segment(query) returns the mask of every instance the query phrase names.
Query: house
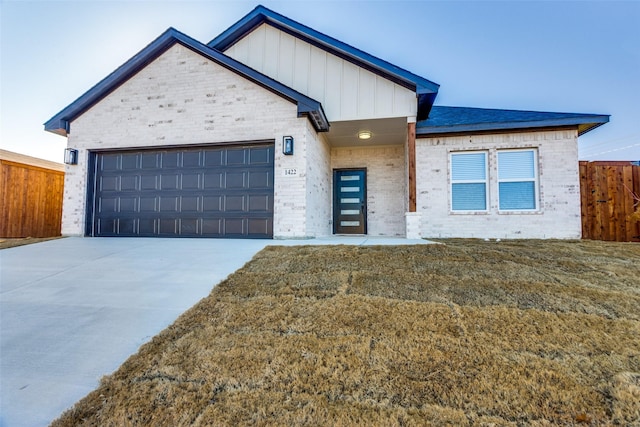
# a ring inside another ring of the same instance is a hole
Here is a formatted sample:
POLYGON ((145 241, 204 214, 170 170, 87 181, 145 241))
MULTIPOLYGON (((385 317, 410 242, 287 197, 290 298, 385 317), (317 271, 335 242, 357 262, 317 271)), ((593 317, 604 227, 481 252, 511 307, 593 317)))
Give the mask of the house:
POLYGON ((49 237, 59 236, 61 232, 62 202, 64 179, 64 168, 63 164, 0 149, 0 238, 49 237))
POLYGON ((172 28, 44 124, 46 130, 67 137, 70 152, 77 155, 77 164, 67 166, 62 233, 66 235, 286 238, 308 238, 338 234, 365 234, 375 236, 517 238, 580 238, 581 226, 577 137, 609 121, 607 115, 521 111, 435 106, 439 85, 301 24, 260 5, 206 45, 172 28))

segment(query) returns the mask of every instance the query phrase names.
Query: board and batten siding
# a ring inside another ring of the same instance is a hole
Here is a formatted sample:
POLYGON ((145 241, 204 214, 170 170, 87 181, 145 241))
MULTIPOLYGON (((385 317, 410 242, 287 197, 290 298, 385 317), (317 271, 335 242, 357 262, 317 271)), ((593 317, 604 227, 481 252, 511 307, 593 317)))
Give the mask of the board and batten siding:
POLYGON ((417 111, 416 94, 412 91, 290 35, 267 24, 262 24, 227 50, 225 54, 296 90, 320 102, 330 122, 331 121, 358 120, 376 118, 405 117, 415 116, 417 111))

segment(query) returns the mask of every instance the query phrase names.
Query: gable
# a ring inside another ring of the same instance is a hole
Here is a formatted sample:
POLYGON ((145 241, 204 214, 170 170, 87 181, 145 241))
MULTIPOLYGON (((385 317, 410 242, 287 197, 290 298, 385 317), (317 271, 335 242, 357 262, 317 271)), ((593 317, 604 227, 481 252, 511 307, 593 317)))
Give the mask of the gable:
POLYGON ((210 42, 207 46, 226 52, 265 23, 283 33, 293 36, 296 40, 300 40, 334 56, 392 82, 413 92, 416 99, 417 120, 423 120, 427 118, 437 94, 439 85, 435 83, 360 50, 338 40, 321 33, 266 8, 258 5, 255 9, 210 42))
POLYGON ((81 115, 86 111, 124 83, 173 46, 179 44, 209 60, 297 105, 298 116, 306 116, 313 123, 315 130, 320 132, 329 130, 329 124, 320 103, 292 89, 201 43, 170 27, 164 33, 120 67, 50 119, 45 124, 45 130, 65 136, 70 132, 70 122, 81 115))
POLYGON ((225 54, 286 85, 320 102, 323 106, 330 121, 359 120, 374 118, 386 118, 416 116, 417 112, 416 93, 390 80, 265 23, 263 23, 228 49, 225 54))
POLYGON ((235 140, 257 140, 265 137, 265 125, 269 128, 269 123, 286 120, 298 121, 295 105, 213 61, 204 58, 181 44, 175 44, 165 52, 70 123, 73 130, 71 135, 76 145, 99 142, 105 146, 117 146, 124 141, 130 146, 141 146, 171 144, 197 144, 235 140))

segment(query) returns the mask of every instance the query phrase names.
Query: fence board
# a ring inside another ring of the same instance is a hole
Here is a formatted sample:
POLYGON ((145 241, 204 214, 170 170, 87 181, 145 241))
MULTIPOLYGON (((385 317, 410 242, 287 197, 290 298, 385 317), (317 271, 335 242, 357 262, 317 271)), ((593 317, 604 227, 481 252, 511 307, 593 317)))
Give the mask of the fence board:
POLYGON ((640 166, 633 165, 629 162, 586 162, 582 161, 579 166, 581 185, 581 213, 583 238, 587 239, 611 241, 631 241, 640 242, 640 222, 632 217, 640 202, 634 198, 633 193, 640 196, 640 166))
POLYGON ((0 159, 0 237, 14 238, 23 237, 51 237, 60 235, 61 229, 64 172, 0 159))

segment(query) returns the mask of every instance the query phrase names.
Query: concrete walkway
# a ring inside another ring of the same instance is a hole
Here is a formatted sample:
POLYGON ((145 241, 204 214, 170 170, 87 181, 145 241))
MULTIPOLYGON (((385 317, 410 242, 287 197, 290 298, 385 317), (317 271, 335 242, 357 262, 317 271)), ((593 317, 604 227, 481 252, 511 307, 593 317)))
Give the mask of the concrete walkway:
POLYGON ((97 386, 101 377, 114 371, 145 342, 172 323, 178 316, 210 293, 213 287, 252 258, 254 254, 268 245, 318 245, 337 244, 360 245, 399 244, 424 244, 428 241, 367 237, 346 237, 338 236, 321 239, 298 240, 161 239, 141 238, 65 238, 0 251, 0 426, 45 426, 97 386))

